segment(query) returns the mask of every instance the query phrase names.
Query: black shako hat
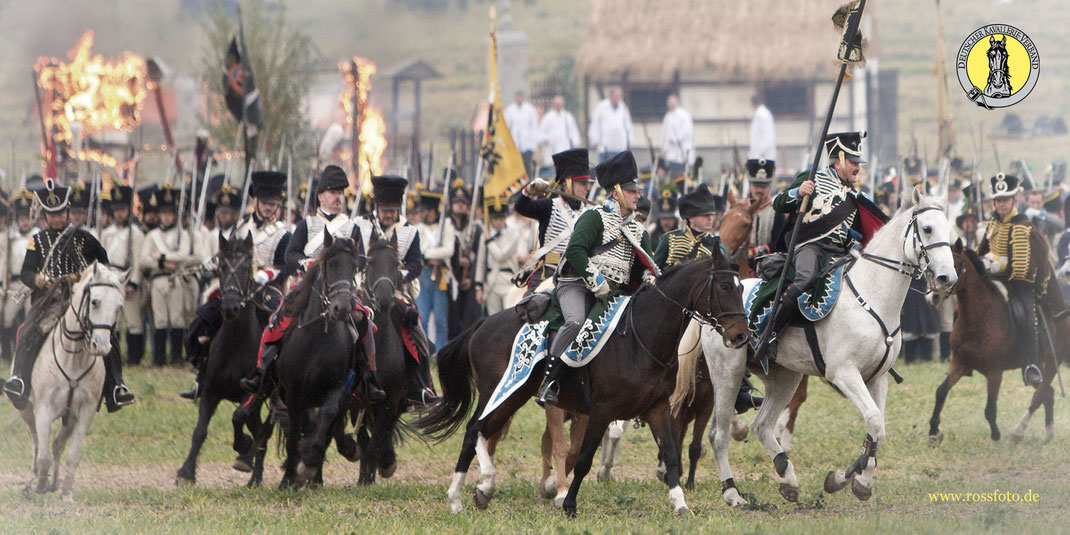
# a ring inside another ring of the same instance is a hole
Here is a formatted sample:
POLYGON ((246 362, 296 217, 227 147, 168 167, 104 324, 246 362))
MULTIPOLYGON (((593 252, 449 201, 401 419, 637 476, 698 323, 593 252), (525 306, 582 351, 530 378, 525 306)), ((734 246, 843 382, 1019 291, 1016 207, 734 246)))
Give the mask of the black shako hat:
POLYGON ((617 154, 596 166, 595 173, 599 185, 608 192, 612 191, 618 185, 625 190, 636 190, 640 189, 638 182, 638 168, 633 154, 628 150, 617 154))
POLYGON ((373 189, 373 193, 375 204, 379 206, 399 208, 405 198, 405 191, 408 184, 408 180, 402 177, 394 175, 385 175, 381 176, 374 176, 371 178, 373 189))
POLYGON ((347 176, 344 170, 336 165, 329 165, 322 170, 316 190, 317 195, 325 191, 338 190, 343 190, 349 186, 347 176))

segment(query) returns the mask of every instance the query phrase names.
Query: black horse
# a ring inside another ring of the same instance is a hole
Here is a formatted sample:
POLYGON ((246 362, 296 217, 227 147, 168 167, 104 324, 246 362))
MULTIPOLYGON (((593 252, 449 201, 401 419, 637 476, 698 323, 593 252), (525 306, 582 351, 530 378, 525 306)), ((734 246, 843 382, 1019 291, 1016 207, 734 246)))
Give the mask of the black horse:
MULTIPOLYGON (((692 313, 716 325, 726 343, 738 347, 747 341, 748 331, 743 311, 741 290, 736 281, 737 272, 717 244, 713 256, 681 264, 666 271, 655 286, 636 292, 617 330, 605 344, 599 356, 585 367, 589 392, 586 408, 575 391, 563 391, 558 405, 567 410, 589 413, 590 417, 563 509, 571 516, 576 514, 577 493, 610 422, 643 416, 660 444, 660 458, 668 460, 666 479, 675 513, 688 511, 680 485, 680 457, 673 439, 668 399, 674 387, 677 364, 676 346, 692 313)), ((510 363, 509 355, 514 338, 523 322, 511 308, 488 318, 448 343, 438 354, 439 377, 444 394, 443 401, 416 424, 435 439, 443 439, 463 424, 478 394, 475 412, 467 423, 464 440, 447 496, 453 513, 462 510, 460 498, 465 475, 475 454, 479 456, 482 480, 475 490, 476 507, 486 507, 494 491, 493 451, 511 416, 538 390, 543 364, 536 365, 526 384, 482 420, 477 419, 510 363)))
POLYGON ((351 316, 355 297, 354 278, 357 272, 360 253, 359 229, 355 228, 350 238, 334 238, 326 231, 322 247, 302 280, 286 299, 283 312, 293 319, 286 332, 275 370, 282 398, 287 408, 286 459, 280 489, 322 481, 322 466, 327 445, 332 438, 344 442, 345 417, 351 404, 351 387, 354 380, 349 372, 357 367, 357 331, 351 316))
MULTIPOLYGON (((200 382, 200 395, 198 420, 192 436, 191 449, 177 476, 176 484, 194 484, 196 480, 196 461, 206 437, 208 425, 220 402, 224 400, 240 403, 250 397, 239 387, 239 381, 248 371, 256 366, 257 351, 264 322, 251 302, 255 288, 252 278, 252 238, 228 240, 219 236, 220 308, 224 322, 210 345, 209 353, 200 382)), ((256 405, 238 409, 250 413, 248 418, 234 420, 234 448, 239 454, 234 467, 247 472, 254 453, 252 438, 243 432, 246 426, 254 437, 261 431, 260 402, 252 401, 256 405)))
POLYGON ((395 292, 401 279, 396 238, 384 240, 377 234, 370 237, 364 279, 364 295, 369 299, 377 328, 375 339, 377 358, 376 376, 381 387, 387 394, 386 399, 371 406, 357 431, 357 440, 360 447, 361 456, 359 484, 366 485, 374 483, 377 470, 383 478, 391 478, 396 468, 397 461, 395 446, 398 436, 398 422, 405 409, 409 380, 406 371, 406 351, 401 334, 400 307, 395 306, 395 292))

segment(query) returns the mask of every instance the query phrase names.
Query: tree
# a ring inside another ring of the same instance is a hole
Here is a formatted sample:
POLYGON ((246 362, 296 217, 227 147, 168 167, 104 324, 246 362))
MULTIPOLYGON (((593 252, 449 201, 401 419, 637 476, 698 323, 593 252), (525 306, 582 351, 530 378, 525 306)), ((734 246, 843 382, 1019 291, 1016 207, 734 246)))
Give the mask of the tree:
MULTIPOLYGON (((245 45, 262 105, 262 125, 258 138, 257 167, 275 167, 280 146, 285 141, 287 151, 294 154, 295 185, 298 176, 304 176, 307 158, 300 158, 314 153, 308 134, 309 126, 302 114, 301 105, 312 70, 312 46, 310 37, 288 21, 283 4, 267 4, 254 1, 243 3, 241 14, 245 45)), ((207 90, 208 116, 203 124, 216 146, 223 145, 227 150, 240 151, 242 146, 238 133, 239 123, 227 112, 222 79, 226 52, 231 40, 238 33, 238 19, 219 3, 202 22, 205 38, 201 79, 207 90), (237 146, 232 146, 235 139, 239 139, 237 146)), ((236 181, 231 177, 232 183, 241 184, 241 179, 236 181)))

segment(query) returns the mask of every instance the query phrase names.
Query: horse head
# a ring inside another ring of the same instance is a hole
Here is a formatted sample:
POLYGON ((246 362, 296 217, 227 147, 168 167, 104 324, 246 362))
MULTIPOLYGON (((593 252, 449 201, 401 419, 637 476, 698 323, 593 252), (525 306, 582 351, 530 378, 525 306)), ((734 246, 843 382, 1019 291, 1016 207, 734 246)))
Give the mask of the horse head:
POLYGON ((936 291, 945 294, 950 293, 958 280, 950 241, 951 233, 951 225, 946 214, 946 199, 925 195, 920 188, 915 187, 911 196, 900 210, 904 212, 910 210, 911 218, 903 240, 904 253, 906 260, 918 265, 928 278, 929 285, 936 291))
MULTIPOLYGON (((743 308, 742 287, 739 282, 738 269, 724 251, 719 239, 715 238, 710 257, 680 264, 680 269, 694 270, 693 278, 702 280, 689 280, 685 306, 712 324, 721 335, 726 346, 736 348, 745 344, 750 334, 743 308)), ((670 268, 665 275, 677 270, 670 268)), ((663 283, 659 280, 659 286, 663 283)))
POLYGON ((367 264, 365 270, 365 292, 373 298, 373 305, 376 311, 381 314, 388 312, 393 303, 394 294, 400 282, 399 257, 396 233, 389 239, 384 239, 381 234, 375 233, 371 238, 367 255, 367 264))
POLYGON ((315 264, 319 270, 318 281, 330 320, 340 321, 346 318, 353 308, 354 292, 354 277, 356 276, 358 263, 359 231, 355 226, 352 235, 346 238, 334 238, 329 231, 325 231, 321 255, 315 264))
POLYGON ((130 270, 121 270, 94 262, 82 271, 80 279, 72 289, 72 304, 79 326, 89 341, 90 354, 97 357, 106 355, 112 350, 111 335, 119 314, 123 307, 125 295, 124 290, 130 270))
POLYGON ((251 234, 247 234, 245 238, 228 240, 220 234, 219 239, 219 255, 218 262, 221 270, 220 277, 220 308, 224 321, 231 322, 237 319, 240 311, 250 294, 253 274, 252 257, 252 239, 251 234))
POLYGON ((749 242, 754 214, 758 207, 755 203, 749 204, 743 201, 736 201, 730 192, 727 198, 729 207, 722 219, 718 231, 721 241, 730 252, 734 252, 749 242))

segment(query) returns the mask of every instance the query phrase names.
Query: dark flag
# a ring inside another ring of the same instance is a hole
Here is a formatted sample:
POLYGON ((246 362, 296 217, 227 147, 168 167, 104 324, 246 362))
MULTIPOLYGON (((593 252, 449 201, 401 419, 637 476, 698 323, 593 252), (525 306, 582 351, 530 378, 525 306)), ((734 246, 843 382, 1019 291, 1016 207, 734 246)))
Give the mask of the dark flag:
POLYGON ((253 74, 246 52, 242 32, 239 24, 239 33, 231 41, 226 54, 225 67, 223 78, 226 104, 231 114, 240 122, 244 122, 246 130, 246 149, 247 159, 252 159, 256 136, 261 125, 261 104, 258 91, 255 86, 253 74))

